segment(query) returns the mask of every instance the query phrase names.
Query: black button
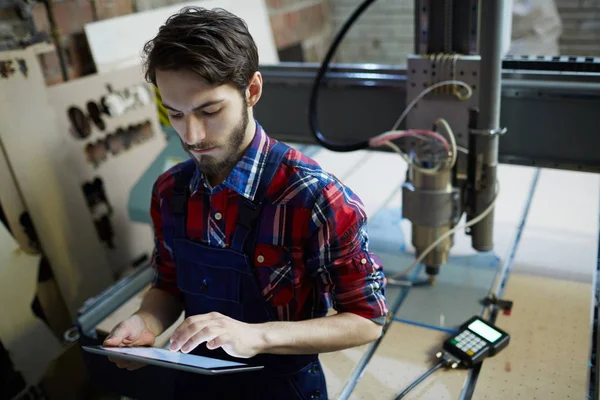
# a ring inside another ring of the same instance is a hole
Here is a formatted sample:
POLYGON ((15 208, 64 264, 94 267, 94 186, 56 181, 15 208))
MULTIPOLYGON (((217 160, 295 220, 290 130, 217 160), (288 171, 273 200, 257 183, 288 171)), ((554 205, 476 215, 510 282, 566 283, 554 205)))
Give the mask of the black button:
POLYGON ((201 288, 200 289, 202 293, 206 293, 207 289, 208 289, 208 285, 205 279, 204 279, 201 285, 201 288))
POLYGON ((312 374, 316 374, 319 370, 319 369, 318 365, 313 365, 315 366, 312 366, 310 370, 308 371, 312 374))
POLYGON ((318 390, 317 390, 313 392, 311 396, 311 399, 319 399, 321 396, 321 392, 318 390))

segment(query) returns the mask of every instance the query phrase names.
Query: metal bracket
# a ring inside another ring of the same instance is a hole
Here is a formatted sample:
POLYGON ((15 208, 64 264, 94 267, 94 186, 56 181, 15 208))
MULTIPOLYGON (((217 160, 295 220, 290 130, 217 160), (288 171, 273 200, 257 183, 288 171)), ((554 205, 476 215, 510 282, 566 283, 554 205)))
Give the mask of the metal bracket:
POLYGON ((472 134, 488 136, 500 135, 504 135, 507 131, 506 127, 502 128, 496 129, 489 130, 491 129, 471 129, 468 131, 472 134))
POLYGON ((503 312, 507 316, 511 315, 513 305, 513 301, 502 299, 497 298, 493 293, 491 295, 481 300, 481 304, 486 307, 491 305, 500 308, 503 312))

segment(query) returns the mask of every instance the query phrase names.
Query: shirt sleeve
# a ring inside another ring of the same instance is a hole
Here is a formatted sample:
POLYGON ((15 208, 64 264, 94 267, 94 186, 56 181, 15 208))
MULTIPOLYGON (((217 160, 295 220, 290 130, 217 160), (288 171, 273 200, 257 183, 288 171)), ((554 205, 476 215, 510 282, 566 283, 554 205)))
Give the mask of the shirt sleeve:
POLYGON ((388 311, 385 295, 386 280, 383 271, 383 267, 378 257, 368 251, 367 217, 364 206, 356 194, 335 179, 322 189, 313 207, 309 229, 309 240, 307 250, 307 268, 317 279, 323 290, 330 298, 334 309, 338 312, 351 312, 383 325, 388 311))
POLYGON ((152 266, 155 272, 152 287, 160 289, 170 293, 179 299, 182 299, 182 293, 177 285, 177 278, 175 264, 171 253, 164 241, 163 228, 163 224, 160 198, 157 187, 157 183, 155 183, 152 192, 150 212, 154 230, 154 247, 152 255, 152 266))

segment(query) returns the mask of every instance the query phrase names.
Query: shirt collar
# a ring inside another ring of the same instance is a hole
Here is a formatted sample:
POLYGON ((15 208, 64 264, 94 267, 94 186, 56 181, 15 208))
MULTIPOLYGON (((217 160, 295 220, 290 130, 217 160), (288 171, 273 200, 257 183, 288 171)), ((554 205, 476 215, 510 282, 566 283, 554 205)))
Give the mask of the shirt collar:
POLYGON ((209 185, 200 169, 197 166, 190 184, 190 190, 192 194, 199 189, 201 185, 214 194, 226 187, 231 189, 240 195, 252 201, 254 200, 258 186, 266 164, 266 159, 272 140, 268 136, 259 123, 256 121, 256 130, 252 142, 240 160, 235 166, 223 182, 211 190, 209 185))

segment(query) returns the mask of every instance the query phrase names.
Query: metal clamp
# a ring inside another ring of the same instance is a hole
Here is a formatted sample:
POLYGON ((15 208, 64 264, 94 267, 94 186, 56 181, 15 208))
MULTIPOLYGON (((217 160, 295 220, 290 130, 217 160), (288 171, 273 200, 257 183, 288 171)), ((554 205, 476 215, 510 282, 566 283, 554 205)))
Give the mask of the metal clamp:
POLYGON ((503 311, 504 315, 510 316, 512 309, 513 305, 513 301, 508 300, 504 299, 499 299, 493 294, 485 298, 480 301, 481 304, 486 307, 491 305, 498 307, 503 311))
POLYGON ((471 129, 468 131, 472 134, 482 135, 489 136, 499 135, 503 135, 507 132, 507 128, 505 126, 504 128, 494 129, 471 129))

